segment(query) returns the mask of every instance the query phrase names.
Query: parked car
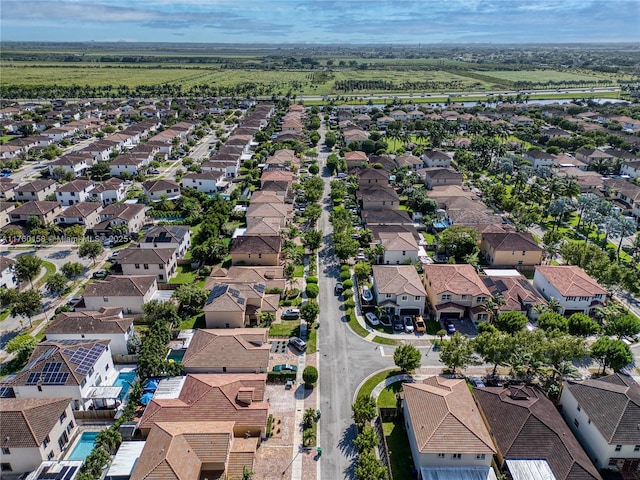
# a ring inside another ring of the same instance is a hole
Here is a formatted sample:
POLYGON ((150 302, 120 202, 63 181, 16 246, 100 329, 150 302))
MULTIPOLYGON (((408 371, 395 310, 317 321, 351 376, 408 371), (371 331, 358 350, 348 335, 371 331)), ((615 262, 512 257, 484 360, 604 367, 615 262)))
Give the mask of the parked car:
POLYGON ((476 387, 479 388, 483 388, 486 386, 484 382, 478 377, 471 377, 470 380, 471 384, 476 387))
POLYGON ((107 274, 108 273, 104 270, 100 270, 95 272, 94 272, 92 276, 95 279, 102 279, 106 278, 107 274))
POLYGON ((401 318, 399 317, 394 317, 393 324, 393 330, 396 331, 400 332, 404 331, 404 325, 401 318))
POLYGON ((343 282, 337 282, 335 286, 335 293, 339 295, 340 293, 341 295, 344 290, 344 287, 342 283, 343 282))
POLYGON ((289 340, 289 345, 291 345, 299 351, 302 352, 306 351, 307 347, 307 343, 298 337, 291 337, 289 340))
POLYGON ((456 332, 456 328, 452 321, 448 320, 445 323, 447 333, 450 335, 454 334, 456 332))
POLYGON ((366 312, 365 315, 366 320, 373 326, 378 326, 380 323, 379 319, 377 317, 374 313, 370 312, 366 312))
POLYGON ((373 295, 371 291, 368 286, 364 286, 362 290, 362 299, 366 302, 371 302, 373 299, 373 295))
POLYGON ((292 308, 285 310, 282 314, 282 318, 290 318, 295 319, 299 318, 300 314, 300 309, 296 308, 292 308))
POLYGON ((276 372, 297 372, 298 368, 296 365, 286 364, 279 364, 281 365, 276 365, 273 367, 273 371, 276 372))
POLYGON ((119 255, 120 252, 119 251, 115 251, 110 255, 109 260, 116 260, 119 255))
POLYGON ((75 296, 77 297, 72 297, 67 303, 68 306, 73 307, 82 300, 82 297, 80 296, 75 296))
POLYGON ((426 324, 424 321, 422 316, 417 316, 414 321, 415 325, 416 332, 426 332, 426 324))
POLYGON ((403 316, 403 321, 404 329, 406 333, 412 333, 414 332, 414 328, 413 321, 411 316, 405 316, 404 318, 403 316))

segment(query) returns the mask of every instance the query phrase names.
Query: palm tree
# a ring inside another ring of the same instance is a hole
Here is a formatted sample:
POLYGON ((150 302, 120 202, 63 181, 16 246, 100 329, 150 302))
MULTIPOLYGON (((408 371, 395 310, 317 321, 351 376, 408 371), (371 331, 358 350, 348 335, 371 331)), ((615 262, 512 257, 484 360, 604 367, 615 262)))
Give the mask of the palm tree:
POLYGON ((617 250, 617 258, 620 262, 620 252, 624 238, 628 237, 636 232, 636 222, 632 218, 626 217, 621 217, 618 226, 617 234, 620 238, 617 250))
POLYGON ((486 300, 482 305, 483 309, 491 314, 491 318, 490 320, 492 324, 499 314, 500 307, 506 305, 506 302, 502 294, 495 294, 486 300))
POLYGON ((548 299, 547 303, 547 307, 549 311, 557 313, 559 312, 562 306, 562 305, 558 299, 552 296, 548 299))

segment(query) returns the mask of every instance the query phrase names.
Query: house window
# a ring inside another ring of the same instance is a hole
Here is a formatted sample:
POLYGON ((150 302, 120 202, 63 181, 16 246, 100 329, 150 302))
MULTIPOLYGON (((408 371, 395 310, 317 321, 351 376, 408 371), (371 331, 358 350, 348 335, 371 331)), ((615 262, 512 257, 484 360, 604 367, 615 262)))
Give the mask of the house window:
POLYGON ((405 256, 406 255, 406 251, 402 251, 402 255, 405 256))
POLYGON ((109 363, 108 365, 107 363, 105 366, 105 371, 108 371, 110 367, 109 363))
POLYGON ((459 453, 455 453, 457 454, 452 454, 452 459, 460 460, 461 458, 461 454, 459 453))
POLYGON ((443 294, 442 296, 442 300, 445 301, 451 300, 451 295, 449 294, 443 294))
POLYGON ((581 406, 579 405, 577 405, 577 410, 580 411, 581 411, 581 406))
POLYGON ((135 264, 135 269, 140 269, 140 265, 139 264, 135 264))
POLYGON ((575 301, 576 299, 577 298, 572 296, 570 297, 566 297, 566 301, 575 301))
POLYGON ((159 278, 160 280, 164 280, 164 278, 163 274, 159 274, 159 278))
POLYGON ((43 443, 43 447, 46 448, 47 448, 50 442, 50 439, 48 435, 47 435, 44 440, 43 443))
POLYGON ((93 367, 89 370, 89 374, 87 375, 91 376, 93 375, 94 371, 93 367))
POLYGON ((60 415, 59 420, 62 425, 63 421, 67 418, 67 416, 66 412, 64 412, 60 415))
POLYGON ((579 300, 582 301, 587 301, 591 298, 590 297, 586 297, 582 296, 584 297, 579 297, 579 300))
POLYGON ((480 321, 486 321, 487 319, 487 313, 479 313, 477 317, 477 320, 480 321))
POLYGON ((477 299, 477 303, 484 303, 486 301, 486 297, 482 296, 478 296, 477 299))
POLYGON ((387 293, 386 296, 386 298, 391 298, 392 296, 392 294, 387 293))
POLYGON ((640 451, 640 445, 635 445, 634 450, 634 452, 636 452, 640 451))
POLYGON ((578 420, 576 419, 574 419, 574 424, 576 428, 579 428, 579 424, 580 424, 578 420))
POLYGON ((617 452, 621 451, 622 445, 616 445, 615 450, 617 452))
POLYGON ((421 297, 419 296, 415 296, 414 299, 416 301, 420 301, 421 299, 421 297))
POLYGON ((521 259, 519 262, 518 260, 518 265, 523 265, 523 261, 521 259))
POLYGON ((9 455, 11 453, 9 448, 2 448, 2 454, 5 455, 9 455))
POLYGON ((461 295, 461 300, 466 300, 467 296, 468 295, 465 294, 461 295))
POLYGON ((438 458, 445 458, 445 454, 443 453, 438 453, 438 458))
POLYGON ((75 196, 75 192, 70 192, 70 196, 74 197, 75 196))
POLYGON ((262 254, 260 252, 258 255, 259 260, 260 259, 262 258, 262 254))
POLYGON ((39 392, 42 392, 43 390, 41 385, 38 385, 37 388, 39 392))
POLYGON ((74 424, 73 420, 71 420, 68 425, 66 430, 68 434, 69 433, 70 433, 73 428, 74 428, 74 424))
POLYGON ((486 455, 484 454, 477 454, 476 456, 476 460, 484 460, 486 455))
POLYGON ((50 461, 54 458, 54 454, 55 455, 53 451, 52 451, 47 455, 47 459, 50 461))
POLYGON ((108 297, 103 297, 103 302, 108 303, 109 299, 108 297))
POLYGON ((402 301, 406 301, 408 300, 408 296, 403 296, 401 297, 402 301))
POLYGON ((4 462, 0 464, 0 471, 7 472, 11 472, 12 470, 11 464, 9 463, 4 463, 4 462))
POLYGON ((143 267, 143 268, 147 270, 149 269, 149 265, 148 264, 144 264, 143 267))

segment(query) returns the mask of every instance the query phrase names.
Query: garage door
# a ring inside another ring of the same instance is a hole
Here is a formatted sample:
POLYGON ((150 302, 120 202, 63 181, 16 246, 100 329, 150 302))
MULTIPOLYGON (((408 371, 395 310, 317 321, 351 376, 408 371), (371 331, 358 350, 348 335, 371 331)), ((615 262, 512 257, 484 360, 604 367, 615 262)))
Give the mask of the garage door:
POLYGON ((457 320, 460 318, 461 314, 456 312, 442 312, 440 316, 441 320, 457 320))
POLYGON ((420 310, 417 308, 405 308, 400 310, 400 315, 418 315, 420 314, 420 310))

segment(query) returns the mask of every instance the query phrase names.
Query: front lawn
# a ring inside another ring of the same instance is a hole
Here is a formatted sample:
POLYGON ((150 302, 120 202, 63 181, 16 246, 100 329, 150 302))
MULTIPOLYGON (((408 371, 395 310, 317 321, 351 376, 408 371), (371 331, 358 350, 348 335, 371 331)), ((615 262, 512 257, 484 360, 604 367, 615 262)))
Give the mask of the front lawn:
POLYGON ((204 316, 204 313, 200 313, 200 314, 192 316, 184 320, 179 324, 178 328, 179 330, 194 329, 200 328, 201 329, 206 328, 204 316))
POLYGON ((392 422, 382 422, 383 430, 388 447, 393 478, 398 479, 405 479, 414 478, 413 473, 414 464, 411 455, 411 451, 407 435, 403 423, 403 417, 400 416, 392 422))
POLYGON ((56 267, 53 263, 43 260, 41 264, 45 267, 46 271, 43 277, 39 281, 34 284, 34 289, 38 289, 44 285, 45 285, 49 278, 56 273, 56 267))
POLYGON ((308 338, 306 340, 307 345, 307 349, 306 354, 314 354, 317 350, 317 331, 318 323, 314 323, 312 327, 307 330, 308 334, 308 338))
POLYGON ((284 337, 299 336, 300 330, 300 320, 298 319, 296 320, 281 320, 281 323, 275 323, 270 326, 269 331, 269 337, 284 337))
POLYGON ((169 280, 169 283, 176 284, 174 283, 185 284, 190 284, 195 283, 196 278, 197 274, 197 270, 192 269, 190 265, 179 265, 176 270, 177 274, 169 280))
POLYGON ((382 382, 387 378, 398 375, 402 373, 399 369, 388 369, 377 373, 371 377, 363 384, 359 390, 357 395, 358 397, 365 396, 365 397, 370 396, 375 386, 382 382))
POLYGON ((396 399, 396 395, 402 391, 402 382, 396 382, 383 389, 378 398, 377 402, 378 408, 394 408, 397 404, 396 399))

